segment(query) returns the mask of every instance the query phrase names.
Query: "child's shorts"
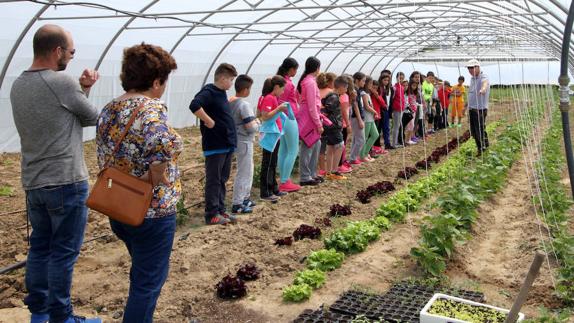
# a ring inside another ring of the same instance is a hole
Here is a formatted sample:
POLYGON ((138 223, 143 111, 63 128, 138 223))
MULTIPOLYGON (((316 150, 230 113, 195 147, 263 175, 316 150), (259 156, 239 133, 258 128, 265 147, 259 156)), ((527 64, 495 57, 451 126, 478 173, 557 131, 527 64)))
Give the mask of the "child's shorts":
POLYGON ((322 139, 322 143, 325 143, 325 145, 336 145, 343 142, 343 138, 342 129, 330 129, 325 131, 322 136, 326 139, 323 141, 322 139))
POLYGON ((343 148, 344 144, 344 143, 342 140, 340 143, 333 145, 328 145, 330 146, 334 146, 335 149, 342 148, 343 148))

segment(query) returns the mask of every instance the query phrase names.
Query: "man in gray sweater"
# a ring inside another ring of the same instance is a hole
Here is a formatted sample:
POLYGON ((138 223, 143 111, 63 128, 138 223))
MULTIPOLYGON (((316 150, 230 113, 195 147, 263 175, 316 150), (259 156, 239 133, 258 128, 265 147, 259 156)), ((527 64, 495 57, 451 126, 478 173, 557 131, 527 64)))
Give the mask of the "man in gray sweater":
POLYGON ((10 96, 15 123, 21 139, 21 178, 26 195, 28 216, 33 228, 27 260, 25 281, 28 293, 24 301, 32 314, 31 323, 51 322, 56 323, 102 322, 100 319, 88 319, 74 315, 70 299, 73 268, 81 249, 88 212, 85 202, 88 195, 88 174, 83 155, 83 127, 96 125, 98 110, 87 101, 87 94, 98 78, 98 72, 85 69, 78 82, 60 71, 64 70, 75 53, 74 44, 70 33, 55 25, 45 25, 36 32, 33 39, 34 59, 30 68, 22 73, 13 84, 10 96))

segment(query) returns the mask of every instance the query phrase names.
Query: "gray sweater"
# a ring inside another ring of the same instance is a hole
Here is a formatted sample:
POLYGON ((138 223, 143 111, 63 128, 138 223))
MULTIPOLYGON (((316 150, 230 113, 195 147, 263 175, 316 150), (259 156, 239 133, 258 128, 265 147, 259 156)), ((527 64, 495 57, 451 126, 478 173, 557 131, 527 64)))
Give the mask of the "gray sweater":
POLYGON ((255 134, 258 130, 258 127, 254 127, 246 128, 245 125, 251 122, 256 119, 253 110, 249 104, 244 98, 238 98, 231 102, 230 105, 234 122, 236 127, 237 137, 237 142, 253 142, 255 134))
POLYGON ((90 104, 80 87, 78 81, 63 73, 47 70, 25 71, 17 78, 12 87, 10 96, 14 120, 20 137, 22 158, 21 164, 22 172, 21 176, 24 189, 28 190, 48 186, 68 184, 88 179, 88 174, 83 155, 83 127, 96 125, 98 114, 97 109, 90 104))

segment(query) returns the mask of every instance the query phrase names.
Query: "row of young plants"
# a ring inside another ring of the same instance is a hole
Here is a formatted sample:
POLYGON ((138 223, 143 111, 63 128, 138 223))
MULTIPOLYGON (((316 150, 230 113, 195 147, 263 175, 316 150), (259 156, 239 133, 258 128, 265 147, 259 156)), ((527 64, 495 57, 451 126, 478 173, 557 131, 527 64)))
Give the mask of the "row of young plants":
MULTIPOLYGON (((411 255, 426 274, 437 276, 442 275, 446 269, 446 262, 454 252, 456 245, 470 239, 469 230, 477 218, 477 206, 488 197, 497 192, 504 184, 509 170, 512 164, 517 158, 522 147, 521 140, 528 138, 532 126, 523 119, 518 122, 508 126, 495 143, 482 156, 481 161, 465 168, 463 175, 449 181, 447 185, 441 188, 442 193, 437 199, 433 206, 438 210, 438 215, 424 217, 421 226, 421 238, 418 246, 411 249, 411 255)), ((543 112, 541 104, 529 109, 528 114, 532 116, 532 120, 538 120, 543 112)))
MULTIPOLYGON (((393 223, 403 222, 407 213, 417 211, 421 203, 430 196, 440 187, 444 185, 454 174, 460 174, 462 171, 470 162, 474 157, 477 151, 474 141, 467 141, 461 145, 457 151, 451 155, 446 161, 435 168, 430 172, 428 176, 420 178, 418 181, 409 183, 401 190, 389 198, 388 201, 379 206, 376 212, 376 217, 386 217, 393 223)), ((491 133, 502 123, 498 121, 487 126, 486 132, 491 133)))
MULTIPOLYGON (((416 162, 415 167, 407 166, 398 172, 396 178, 399 180, 407 180, 419 173, 419 169, 428 171, 432 167, 431 163, 439 163, 441 157, 447 156, 451 152, 452 152, 458 147, 470 139, 470 132, 466 131, 460 136, 452 138, 448 143, 433 150, 431 154, 425 159, 416 162)), ((356 193, 356 199, 360 202, 364 204, 370 203, 373 196, 380 196, 395 190, 394 185, 390 182, 386 181, 382 181, 369 186, 366 189, 360 190, 356 193)))
MULTIPOLYGON (((448 180, 453 172, 460 172, 473 158, 476 153, 476 146, 471 140, 462 144, 456 152, 452 154, 450 158, 442 164, 438 165, 428 176, 422 177, 416 182, 409 183, 402 189, 391 196, 388 202, 381 205, 377 210, 374 219, 348 222, 346 226, 334 231, 324 239, 325 248, 311 253, 307 260, 307 269, 297 273, 292 284, 283 289, 283 300, 291 302, 297 302, 305 300, 311 296, 312 290, 318 288, 325 283, 325 271, 330 271, 340 267, 346 255, 362 252, 366 249, 369 243, 379 239, 382 231, 390 229, 392 223, 402 222, 408 212, 416 211, 421 203, 448 180), (305 279, 301 277, 312 278, 314 279, 305 279)), ((501 122, 494 122, 487 127, 487 131, 492 132, 501 122)))
POLYGON ((548 227, 552 239, 551 244, 559 264, 557 275, 557 281, 556 292, 561 299, 569 305, 574 305, 574 235, 570 234, 568 227, 571 220, 568 213, 573 201, 568 197, 564 186, 561 182, 563 167, 565 161, 561 146, 561 138, 562 130, 559 115, 555 112, 552 124, 541 144, 543 148, 541 157, 535 165, 540 185, 540 195, 534 201, 542 215, 542 219, 548 227))

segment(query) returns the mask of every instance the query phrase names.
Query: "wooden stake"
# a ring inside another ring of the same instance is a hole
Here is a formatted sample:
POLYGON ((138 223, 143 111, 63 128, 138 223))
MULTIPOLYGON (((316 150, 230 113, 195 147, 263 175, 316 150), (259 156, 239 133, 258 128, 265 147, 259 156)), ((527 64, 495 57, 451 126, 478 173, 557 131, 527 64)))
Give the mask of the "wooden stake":
POLYGON ((513 323, 517 321, 520 310, 522 306, 527 300, 528 293, 533 283, 539 272, 542 263, 544 259, 545 255, 539 252, 537 252, 531 265, 527 275, 522 285, 519 293, 504 323, 513 323))

